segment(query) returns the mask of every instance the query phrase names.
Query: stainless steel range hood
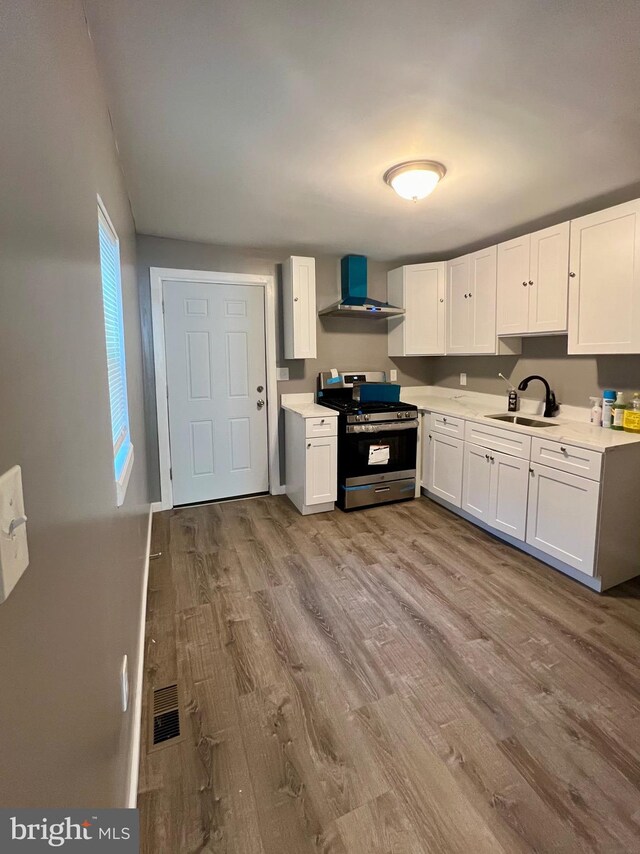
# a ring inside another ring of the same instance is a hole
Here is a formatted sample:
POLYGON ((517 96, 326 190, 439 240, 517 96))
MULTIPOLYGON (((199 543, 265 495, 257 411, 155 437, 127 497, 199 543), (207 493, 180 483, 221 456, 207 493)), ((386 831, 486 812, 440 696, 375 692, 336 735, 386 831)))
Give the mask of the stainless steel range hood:
POLYGON ((386 318, 404 314, 404 309, 367 297, 367 260, 365 256, 349 255, 341 258, 341 277, 342 299, 320 311, 319 316, 371 318, 386 318))

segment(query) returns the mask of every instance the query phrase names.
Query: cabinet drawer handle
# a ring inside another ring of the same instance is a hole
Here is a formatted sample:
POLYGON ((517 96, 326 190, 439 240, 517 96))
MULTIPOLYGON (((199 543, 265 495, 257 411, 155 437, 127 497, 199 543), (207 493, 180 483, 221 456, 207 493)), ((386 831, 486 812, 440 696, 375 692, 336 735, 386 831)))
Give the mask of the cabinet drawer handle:
POLYGON ((567 453, 567 448, 564 446, 560 446, 560 449, 562 453, 567 453))
POLYGON ((325 423, 325 419, 323 417, 320 421, 320 423, 325 423))
POLYGON ((445 423, 447 423, 447 418, 445 417, 443 417, 443 423, 447 424, 445 423))
POLYGON ((374 492, 377 493, 386 492, 390 491, 390 487, 381 487, 383 488, 378 488, 374 489, 374 492))

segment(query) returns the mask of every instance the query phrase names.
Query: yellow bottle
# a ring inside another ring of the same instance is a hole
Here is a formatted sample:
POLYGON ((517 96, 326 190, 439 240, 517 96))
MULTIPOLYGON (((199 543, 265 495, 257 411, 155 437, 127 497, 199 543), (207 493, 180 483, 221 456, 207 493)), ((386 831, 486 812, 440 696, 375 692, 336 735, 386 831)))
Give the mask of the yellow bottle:
POLYGON ((625 409, 623 417, 623 428, 625 432, 636 433, 640 433, 640 393, 636 392, 633 397, 627 409, 625 409))

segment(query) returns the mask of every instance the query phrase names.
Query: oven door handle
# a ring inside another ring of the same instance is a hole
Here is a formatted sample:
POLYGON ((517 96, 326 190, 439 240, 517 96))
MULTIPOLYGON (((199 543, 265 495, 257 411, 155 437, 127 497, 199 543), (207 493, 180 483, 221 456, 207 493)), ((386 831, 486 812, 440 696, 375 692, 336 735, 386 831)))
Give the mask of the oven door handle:
POLYGON ((347 425, 346 430, 346 434, 363 433, 371 433, 375 434, 384 433, 391 433, 412 429, 417 429, 418 425, 418 420, 409 420, 411 421, 388 422, 377 424, 367 424, 347 425))

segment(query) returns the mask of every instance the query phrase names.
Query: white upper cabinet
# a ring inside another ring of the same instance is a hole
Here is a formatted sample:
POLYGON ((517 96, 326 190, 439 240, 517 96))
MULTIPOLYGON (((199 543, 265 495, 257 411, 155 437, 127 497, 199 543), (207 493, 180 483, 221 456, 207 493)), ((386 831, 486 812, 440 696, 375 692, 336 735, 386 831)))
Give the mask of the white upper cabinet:
POLYGON ((607 354, 640 352, 640 199, 574 220, 571 224, 571 243, 569 285, 568 354, 607 354))
POLYGON ((316 359, 316 295, 315 258, 292 256, 283 263, 283 310, 284 332, 284 358, 289 359, 316 359))
POLYGON ((545 334, 566 332, 567 327, 567 281, 569 254, 570 222, 560 224, 498 245, 497 304, 497 335, 545 334))
POLYGON ((389 303, 405 309, 405 315, 388 319, 388 356, 444 355, 445 351, 445 262, 437 262, 404 266, 388 272, 387 297, 389 303))
POLYGON ((493 246, 447 262, 447 306, 448 310, 447 337, 447 354, 495 354, 497 346, 496 325, 497 248, 493 246))

